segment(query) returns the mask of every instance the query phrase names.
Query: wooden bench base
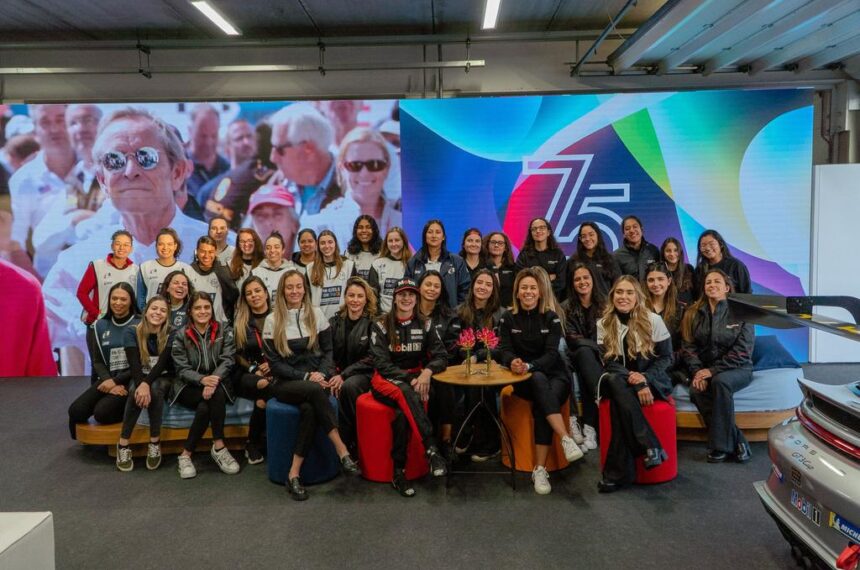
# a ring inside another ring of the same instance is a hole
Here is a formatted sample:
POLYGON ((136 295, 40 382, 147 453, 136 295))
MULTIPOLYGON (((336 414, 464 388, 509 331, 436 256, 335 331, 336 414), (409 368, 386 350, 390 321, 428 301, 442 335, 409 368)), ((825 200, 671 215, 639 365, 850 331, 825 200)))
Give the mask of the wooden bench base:
MULTIPOLYGON (((121 423, 111 424, 78 423, 76 427, 77 440, 84 445, 107 445, 109 456, 116 456, 116 445, 120 437, 121 423)), ((180 453, 183 449, 183 444, 188 435, 188 428, 175 428, 163 427, 161 431, 161 449, 163 455, 180 453)), ((248 425, 228 425, 224 427, 225 443, 230 450, 242 450, 248 437, 248 425)), ((137 457, 145 456, 147 445, 149 441, 149 426, 136 426, 129 440, 133 455, 137 457)), ((197 447, 197 451, 208 451, 211 446, 211 429, 207 429, 197 447)))
MULTIPOLYGON (((735 414, 735 421, 748 440, 754 442, 767 441, 769 429, 786 419, 794 416, 795 408, 786 410, 762 412, 739 412, 735 414)), ((690 411, 677 411, 676 416, 678 440, 687 441, 707 441, 707 429, 699 413, 690 411)))

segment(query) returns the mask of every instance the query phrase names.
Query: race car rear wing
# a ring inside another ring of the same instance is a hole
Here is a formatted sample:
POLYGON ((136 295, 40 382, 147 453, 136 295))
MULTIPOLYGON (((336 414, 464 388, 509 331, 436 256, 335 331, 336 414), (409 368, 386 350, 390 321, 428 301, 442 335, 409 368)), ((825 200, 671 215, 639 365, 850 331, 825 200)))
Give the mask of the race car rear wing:
POLYGON ((848 296, 788 296, 740 294, 735 293, 730 295, 728 300, 733 313, 746 322, 779 329, 786 329, 804 327, 818 329, 860 342, 860 299, 848 296), (846 322, 812 312, 814 307, 838 307, 847 310, 852 316, 854 323, 846 322))

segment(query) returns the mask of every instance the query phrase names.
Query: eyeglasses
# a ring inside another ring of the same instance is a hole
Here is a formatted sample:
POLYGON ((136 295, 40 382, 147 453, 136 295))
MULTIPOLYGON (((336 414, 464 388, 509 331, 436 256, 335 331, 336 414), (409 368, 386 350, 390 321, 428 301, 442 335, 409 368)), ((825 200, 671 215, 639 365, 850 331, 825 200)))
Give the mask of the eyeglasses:
POLYGON ((538 226, 534 226, 530 228, 530 231, 534 233, 544 232, 548 230, 548 226, 544 225, 540 225, 538 226))
POLYGON ((713 240, 714 241, 704 241, 700 243, 700 250, 713 249, 719 249, 719 244, 717 241, 713 240))
POLYGON ((379 172, 383 170, 389 165, 385 160, 369 160, 367 161, 352 161, 344 162, 344 166, 349 172, 356 173, 360 172, 365 167, 370 172, 379 172))
POLYGON ((287 142, 279 145, 273 145, 272 149, 280 155, 282 155, 284 150, 299 145, 302 141, 295 143, 291 142, 287 142))
POLYGON ((133 152, 125 153, 115 150, 106 152, 102 157, 101 162, 104 169, 111 172, 115 172, 123 170, 126 166, 128 162, 127 157, 132 156, 143 170, 151 170, 157 167, 160 158, 159 151, 151 147, 143 147, 133 152))
POLYGON ((503 240, 489 240, 489 245, 496 246, 505 246, 505 241, 503 240))

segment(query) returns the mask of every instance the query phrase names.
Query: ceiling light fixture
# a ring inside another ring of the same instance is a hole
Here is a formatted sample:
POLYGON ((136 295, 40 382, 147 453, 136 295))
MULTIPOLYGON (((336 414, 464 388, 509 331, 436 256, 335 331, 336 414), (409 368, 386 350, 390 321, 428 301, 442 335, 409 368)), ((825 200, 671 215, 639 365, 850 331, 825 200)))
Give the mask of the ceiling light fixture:
POLYGON ((494 29, 496 26, 501 0, 486 0, 486 4, 482 29, 494 29))
POLYGON ((191 4, 206 16, 210 20, 214 23, 223 31, 228 35, 241 35, 241 32, 234 27, 230 22, 205 0, 199 1, 192 1, 191 4))

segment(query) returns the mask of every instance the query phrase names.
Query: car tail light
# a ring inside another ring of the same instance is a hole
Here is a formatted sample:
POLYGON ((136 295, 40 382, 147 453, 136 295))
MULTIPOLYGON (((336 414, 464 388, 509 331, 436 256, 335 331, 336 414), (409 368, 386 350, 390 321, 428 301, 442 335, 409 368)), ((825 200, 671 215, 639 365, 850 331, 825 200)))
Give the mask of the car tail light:
POLYGON ((860 545, 853 544, 846 547, 839 556, 836 561, 836 568, 840 570, 855 570, 858 566, 858 562, 860 562, 860 545))
POLYGON ((797 408, 796 413, 798 418, 805 428, 824 441, 829 445, 849 455, 855 459, 860 460, 860 448, 838 437, 827 430, 808 417, 804 412, 802 406, 797 408))

